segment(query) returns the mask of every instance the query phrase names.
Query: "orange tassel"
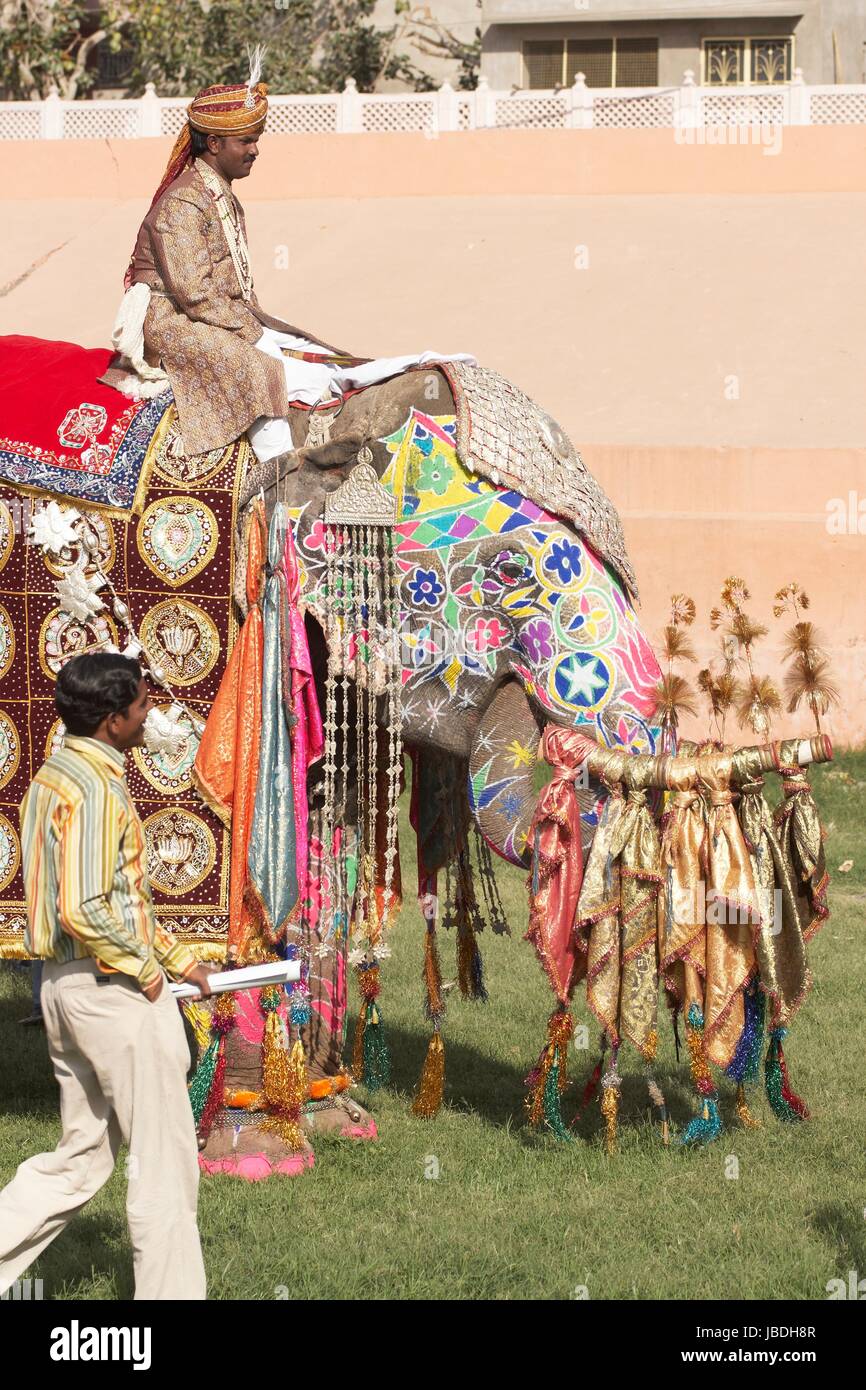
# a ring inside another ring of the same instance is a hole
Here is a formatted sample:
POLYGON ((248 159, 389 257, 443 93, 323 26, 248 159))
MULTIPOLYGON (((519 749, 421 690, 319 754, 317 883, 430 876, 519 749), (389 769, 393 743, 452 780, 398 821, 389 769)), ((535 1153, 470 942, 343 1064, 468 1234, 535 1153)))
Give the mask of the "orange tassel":
POLYGON ((441 1036, 437 1030, 431 1037, 412 1109, 415 1115, 425 1118, 434 1118, 440 1110, 444 1094, 445 1064, 444 1045, 441 1036))

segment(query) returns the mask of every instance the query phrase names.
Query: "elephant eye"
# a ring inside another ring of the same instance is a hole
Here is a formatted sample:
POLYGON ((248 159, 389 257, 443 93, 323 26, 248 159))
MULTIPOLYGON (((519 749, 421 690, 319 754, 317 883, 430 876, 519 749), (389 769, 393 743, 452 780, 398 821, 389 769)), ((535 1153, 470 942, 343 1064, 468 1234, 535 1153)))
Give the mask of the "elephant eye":
POLYGON ((526 568, 526 562, 524 558, 519 556, 511 556, 501 561, 498 566, 499 570, 504 576, 518 578, 523 574, 526 568))

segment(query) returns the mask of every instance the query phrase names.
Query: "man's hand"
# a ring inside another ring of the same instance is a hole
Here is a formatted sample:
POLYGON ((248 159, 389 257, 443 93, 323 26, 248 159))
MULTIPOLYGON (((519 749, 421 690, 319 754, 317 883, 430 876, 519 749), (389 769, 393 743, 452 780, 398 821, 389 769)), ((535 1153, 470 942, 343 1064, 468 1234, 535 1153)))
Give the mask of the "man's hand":
POLYGON ((205 998, 210 997, 212 993, 209 982, 210 974, 213 972, 202 964, 198 964, 185 978, 185 983, 194 985, 199 990, 198 998, 205 998))
POLYGON ((164 987, 162 974, 160 974, 154 982, 146 988, 142 988, 142 992, 147 999, 152 1003, 156 1002, 160 996, 164 987))

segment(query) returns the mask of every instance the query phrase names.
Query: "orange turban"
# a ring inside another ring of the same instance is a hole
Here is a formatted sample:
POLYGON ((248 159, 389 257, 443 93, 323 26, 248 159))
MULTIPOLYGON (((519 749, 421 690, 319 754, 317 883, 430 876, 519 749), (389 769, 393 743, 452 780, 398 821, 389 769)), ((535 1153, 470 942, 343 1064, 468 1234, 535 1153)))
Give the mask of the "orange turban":
MULTIPOLYGON (((207 134, 228 135, 240 135, 249 133, 264 125, 267 114, 267 84, 258 81, 254 86, 248 83, 213 86, 200 91, 187 108, 188 119, 177 138, 161 181, 151 201, 151 209, 165 191, 192 161, 190 127, 207 134)), ((124 280, 125 289, 131 284, 133 267, 131 261, 124 280)))
POLYGON ((210 87, 199 92, 187 109, 190 125, 197 130, 207 133, 239 135, 250 131, 264 123, 267 113, 267 85, 260 82, 253 87, 243 84, 210 87))

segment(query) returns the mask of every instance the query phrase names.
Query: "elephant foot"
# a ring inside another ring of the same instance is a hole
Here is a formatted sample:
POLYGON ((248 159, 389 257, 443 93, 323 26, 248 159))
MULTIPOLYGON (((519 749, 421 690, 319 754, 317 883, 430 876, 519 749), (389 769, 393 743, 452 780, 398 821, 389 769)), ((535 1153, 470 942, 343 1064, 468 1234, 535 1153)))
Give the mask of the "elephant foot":
POLYGON ((378 1137, 377 1126, 372 1116, 367 1110, 345 1094, 341 1094, 320 1100, 311 1100, 305 1105, 302 1117, 302 1127, 309 1136, 334 1135, 356 1141, 373 1140, 378 1137))
POLYGON ((222 1122, 215 1125, 204 1142, 200 1140, 199 1165, 202 1172, 210 1175, 223 1174, 249 1181, 259 1181, 272 1176, 296 1176, 314 1166, 314 1152, 306 1138, 300 1151, 292 1151, 279 1136, 261 1128, 259 1123, 250 1123, 247 1112, 233 1112, 226 1110, 219 1117, 222 1122))

